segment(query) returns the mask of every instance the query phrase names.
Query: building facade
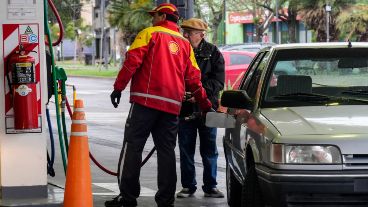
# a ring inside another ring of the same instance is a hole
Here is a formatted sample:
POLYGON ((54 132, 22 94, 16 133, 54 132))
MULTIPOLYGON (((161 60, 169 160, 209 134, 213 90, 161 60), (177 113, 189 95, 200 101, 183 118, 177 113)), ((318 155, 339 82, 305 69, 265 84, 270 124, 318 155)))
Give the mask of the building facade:
MULTIPOLYGON (((255 41, 256 31, 255 26, 253 22, 253 14, 248 11, 244 11, 240 12, 227 12, 226 19, 226 29, 225 34, 226 38, 226 44, 250 43, 255 41)), ((289 31, 288 24, 274 17, 269 25, 265 31, 261 41, 263 42, 284 43, 288 43, 289 37, 289 31), (276 34, 277 28, 276 30, 277 25, 279 27, 278 31, 278 35, 276 34)), ((295 30, 296 32, 296 42, 311 42, 312 38, 312 34, 310 30, 307 30, 300 18, 301 17, 297 17, 297 22, 295 30)))

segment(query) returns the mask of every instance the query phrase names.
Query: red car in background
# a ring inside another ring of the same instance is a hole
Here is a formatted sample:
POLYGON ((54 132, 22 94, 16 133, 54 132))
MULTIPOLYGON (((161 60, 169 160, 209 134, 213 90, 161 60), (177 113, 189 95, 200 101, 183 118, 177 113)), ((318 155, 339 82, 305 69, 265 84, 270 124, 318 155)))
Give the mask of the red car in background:
POLYGON ((246 71, 250 63, 257 53, 256 52, 240 51, 221 51, 225 61, 225 90, 232 89, 237 89, 240 83, 242 77, 246 71))

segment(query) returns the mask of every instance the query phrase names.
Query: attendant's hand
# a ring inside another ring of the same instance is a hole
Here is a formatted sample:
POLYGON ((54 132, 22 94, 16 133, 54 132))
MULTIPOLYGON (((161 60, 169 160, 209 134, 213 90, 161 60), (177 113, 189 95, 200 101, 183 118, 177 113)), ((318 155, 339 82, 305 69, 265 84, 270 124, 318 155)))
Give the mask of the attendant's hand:
POLYGON ((191 97, 191 98, 187 100, 188 102, 192 103, 196 103, 195 97, 191 97))
POLYGON ((121 91, 115 90, 111 93, 110 98, 111 98, 111 102, 115 108, 117 108, 120 102, 121 95, 121 91))

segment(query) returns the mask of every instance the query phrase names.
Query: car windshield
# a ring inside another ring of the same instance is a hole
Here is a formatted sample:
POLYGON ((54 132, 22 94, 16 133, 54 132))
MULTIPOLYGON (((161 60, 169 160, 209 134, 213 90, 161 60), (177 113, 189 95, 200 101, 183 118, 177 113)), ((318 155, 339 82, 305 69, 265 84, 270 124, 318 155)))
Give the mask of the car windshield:
POLYGON ((264 98, 262 103, 262 107, 279 107, 302 106, 323 105, 330 106, 337 105, 368 104, 368 49, 364 48, 344 48, 322 49, 292 49, 277 51, 275 60, 271 66, 272 70, 266 75, 267 79, 265 82, 264 98))

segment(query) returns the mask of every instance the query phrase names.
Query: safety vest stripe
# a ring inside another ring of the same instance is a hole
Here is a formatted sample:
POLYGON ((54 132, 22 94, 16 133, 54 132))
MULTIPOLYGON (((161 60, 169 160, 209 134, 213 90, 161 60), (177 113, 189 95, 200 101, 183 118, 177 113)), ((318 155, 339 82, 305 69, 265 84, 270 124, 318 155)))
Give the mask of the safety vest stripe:
POLYGON ((182 39, 186 41, 189 41, 179 33, 168 29, 163 27, 157 27, 157 30, 151 32, 154 33, 164 33, 169 35, 172 36, 182 39))
POLYGON ((87 132, 71 132, 71 136, 87 136, 87 132))
POLYGON ((134 49, 140 48, 149 45, 147 44, 151 41, 152 35, 152 34, 158 32, 163 33, 180 38, 186 41, 189 41, 183 37, 179 32, 173 31, 164 27, 160 26, 155 26, 153 27, 149 27, 139 32, 135 39, 131 45, 128 51, 130 51, 134 49))
POLYGON ((193 50, 191 46, 190 51, 191 49, 190 54, 190 61, 193 67, 197 69, 198 70, 200 70, 195 58, 195 55, 193 50))
POLYGON ((72 124, 86 124, 86 120, 72 120, 72 124))
POLYGON ((171 99, 164 97, 148 94, 140 93, 136 92, 132 92, 131 95, 144 97, 149 98, 160 100, 168 102, 181 106, 181 102, 171 99))

